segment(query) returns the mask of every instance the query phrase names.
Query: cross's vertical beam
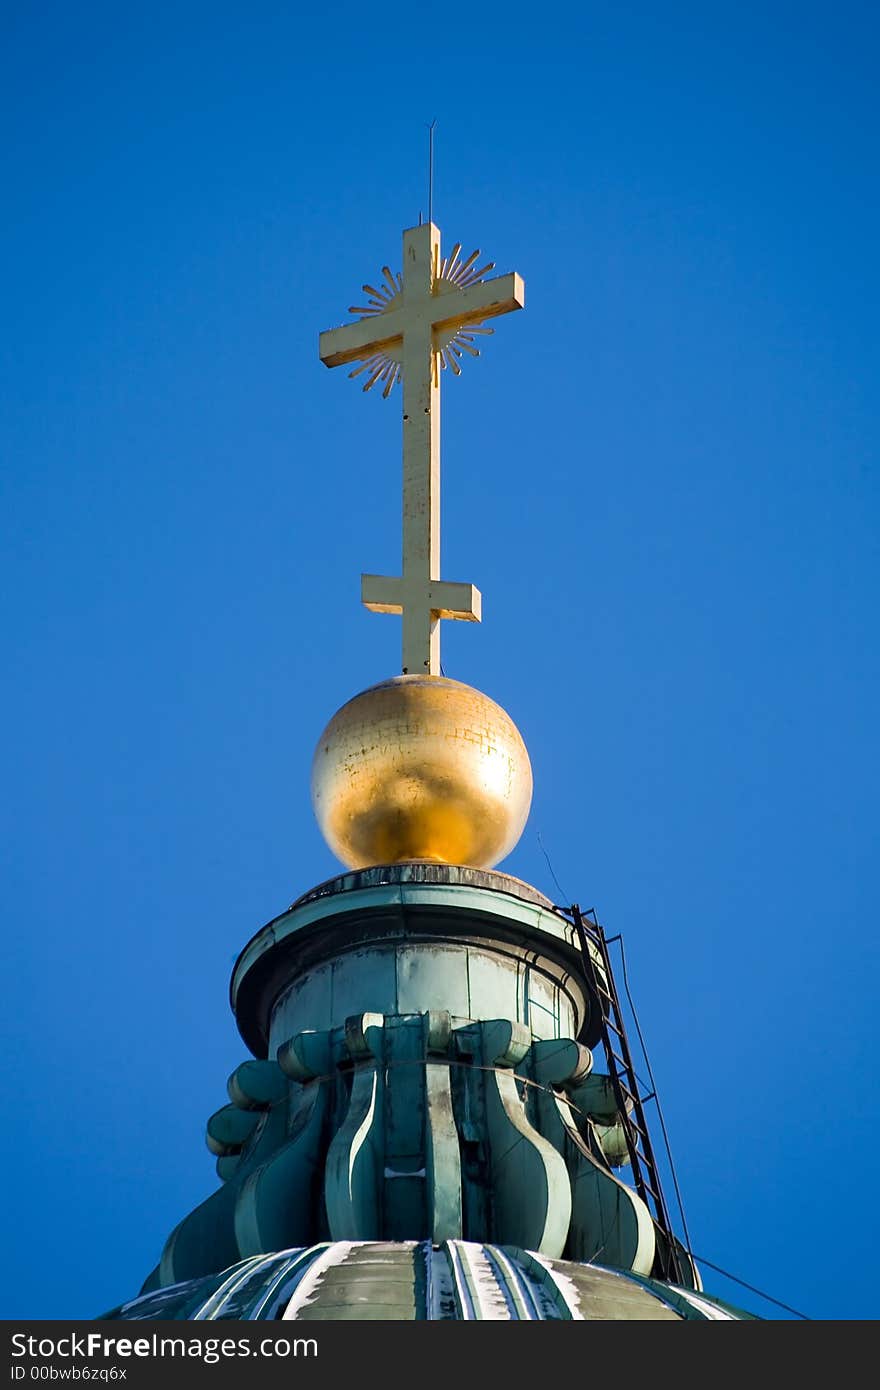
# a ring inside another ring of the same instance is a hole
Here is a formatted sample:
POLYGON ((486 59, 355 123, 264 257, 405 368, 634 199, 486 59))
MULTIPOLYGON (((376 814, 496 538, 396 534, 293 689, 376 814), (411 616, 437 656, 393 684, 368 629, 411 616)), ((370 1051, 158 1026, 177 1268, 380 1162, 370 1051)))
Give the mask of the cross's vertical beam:
MULTIPOLYGON (((431 301, 436 267, 439 262, 440 231, 430 222, 403 233, 403 302, 405 310, 416 311, 403 338, 403 579, 404 590, 416 583, 428 584, 440 578, 440 388, 434 360, 431 301)), ((440 675, 439 618, 423 603, 403 606, 403 671, 440 675)))

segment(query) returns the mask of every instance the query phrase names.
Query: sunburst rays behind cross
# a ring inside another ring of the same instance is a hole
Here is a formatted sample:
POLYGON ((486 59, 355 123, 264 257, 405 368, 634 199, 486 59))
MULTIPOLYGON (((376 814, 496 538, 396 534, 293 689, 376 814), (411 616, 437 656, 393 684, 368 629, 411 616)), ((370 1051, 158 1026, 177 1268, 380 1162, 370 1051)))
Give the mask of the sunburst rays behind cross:
MULTIPOLYGON (((492 335, 495 330, 490 327, 472 324, 465 328, 450 326, 437 332, 435 338, 434 375, 436 381, 439 370, 450 368, 455 375, 460 375, 464 352, 475 358, 481 354, 474 341, 478 335, 492 335)), ((481 253, 479 249, 473 251, 465 260, 461 260, 462 245, 456 242, 449 256, 438 263, 435 256, 433 293, 442 294, 448 288, 466 288, 482 281, 483 277, 495 268, 495 262, 490 261, 476 268, 481 253)), ((349 378, 357 378, 366 372, 370 373, 361 388, 367 393, 375 386, 382 385, 382 397, 387 399, 403 375, 402 348, 396 344, 374 353, 349 373, 349 378)), ((382 280, 378 286, 363 284, 362 289, 368 300, 367 305, 349 306, 348 312, 365 320, 396 306, 403 292, 403 278, 400 272, 394 273, 387 265, 382 267, 382 280)))

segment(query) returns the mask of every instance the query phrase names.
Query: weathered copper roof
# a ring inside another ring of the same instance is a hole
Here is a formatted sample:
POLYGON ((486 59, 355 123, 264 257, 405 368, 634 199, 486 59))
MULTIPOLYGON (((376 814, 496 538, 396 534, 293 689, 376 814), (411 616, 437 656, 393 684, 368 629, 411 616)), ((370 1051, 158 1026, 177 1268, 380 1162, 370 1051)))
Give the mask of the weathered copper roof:
POLYGON ((173 1285, 136 1298, 104 1315, 108 1319, 135 1320, 614 1320, 744 1320, 753 1317, 706 1295, 641 1276, 594 1265, 551 1259, 513 1247, 451 1240, 438 1247, 428 1242, 329 1242, 248 1258, 215 1275, 173 1285))

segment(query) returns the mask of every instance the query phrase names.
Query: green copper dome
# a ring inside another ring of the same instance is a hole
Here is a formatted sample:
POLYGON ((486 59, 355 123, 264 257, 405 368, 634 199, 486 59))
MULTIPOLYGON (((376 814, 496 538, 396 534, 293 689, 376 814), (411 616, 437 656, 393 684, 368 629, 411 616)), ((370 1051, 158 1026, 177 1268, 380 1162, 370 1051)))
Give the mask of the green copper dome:
POLYGON ((318 886, 261 930, 244 949, 233 972, 231 998, 239 1028, 252 1054, 227 1080, 227 1102, 208 1119, 206 1139, 222 1183, 171 1230, 138 1296, 106 1316, 125 1319, 266 1319, 547 1320, 723 1319, 745 1317, 703 1294, 697 1265, 669 1225, 649 1183, 624 1180, 634 1152, 635 1092, 614 1087, 606 1067, 626 1042, 608 1033, 609 963, 599 936, 581 941, 574 923, 531 887, 498 872, 417 862, 357 871, 318 886))
POLYGON ((494 1320, 744 1320, 752 1317, 706 1295, 629 1272, 549 1258, 512 1247, 451 1240, 438 1247, 429 1242, 334 1241, 248 1258, 213 1276, 176 1284, 134 1299, 103 1315, 110 1320, 494 1320))

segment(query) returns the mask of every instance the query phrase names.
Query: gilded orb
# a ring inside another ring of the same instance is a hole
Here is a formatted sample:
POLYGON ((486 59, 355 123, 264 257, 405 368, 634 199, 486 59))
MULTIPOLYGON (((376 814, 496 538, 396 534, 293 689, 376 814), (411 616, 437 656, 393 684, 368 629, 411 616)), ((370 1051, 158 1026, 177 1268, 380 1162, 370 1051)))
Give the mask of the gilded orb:
POLYGON ((444 677, 418 674, 397 676, 361 692, 342 707, 329 722, 318 743, 312 765, 312 802, 320 828, 331 849, 346 866, 356 868, 413 860, 425 860, 484 868, 492 867, 514 849, 526 822, 532 795, 532 772, 526 747, 514 723, 499 705, 468 685, 444 677))

